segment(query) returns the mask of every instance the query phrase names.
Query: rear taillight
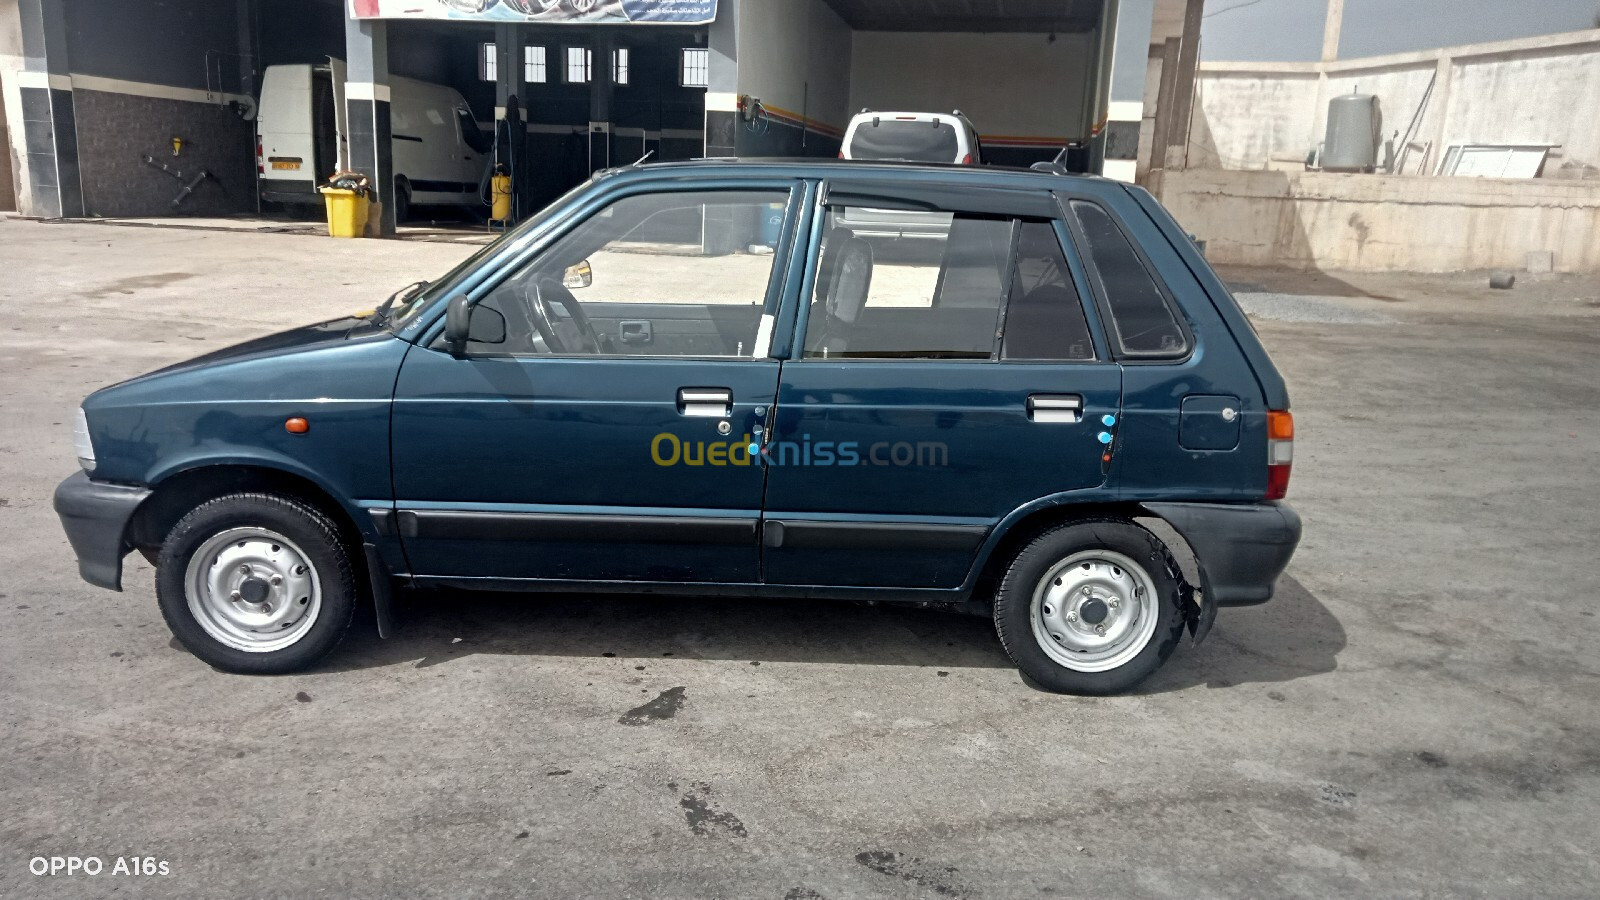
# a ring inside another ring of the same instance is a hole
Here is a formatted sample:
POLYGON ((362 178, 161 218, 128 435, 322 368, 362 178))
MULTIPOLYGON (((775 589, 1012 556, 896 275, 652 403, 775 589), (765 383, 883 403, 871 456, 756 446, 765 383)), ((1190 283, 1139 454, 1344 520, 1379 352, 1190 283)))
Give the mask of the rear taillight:
POLYGON ((257 148, 258 168, 258 174, 265 174, 264 159, 264 149, 262 143, 258 140, 257 148))
POLYGON ((960 164, 965 165, 971 165, 973 162, 973 155, 969 153, 964 155, 960 161, 960 164))
POLYGON ((1267 459, 1268 465, 1268 475, 1266 499, 1271 500, 1283 499, 1287 495, 1293 459, 1294 429, 1293 415, 1288 411, 1269 411, 1267 415, 1268 431, 1267 459))

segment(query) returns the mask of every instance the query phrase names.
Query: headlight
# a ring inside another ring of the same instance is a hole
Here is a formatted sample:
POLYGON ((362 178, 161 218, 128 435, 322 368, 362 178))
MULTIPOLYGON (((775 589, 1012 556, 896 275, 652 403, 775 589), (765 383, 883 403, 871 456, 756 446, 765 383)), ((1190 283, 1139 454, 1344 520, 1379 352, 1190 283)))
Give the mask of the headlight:
POLYGON ((79 463, 86 472, 92 472, 96 465, 95 451, 91 440, 86 415, 81 407, 76 410, 76 417, 74 425, 74 446, 79 463))

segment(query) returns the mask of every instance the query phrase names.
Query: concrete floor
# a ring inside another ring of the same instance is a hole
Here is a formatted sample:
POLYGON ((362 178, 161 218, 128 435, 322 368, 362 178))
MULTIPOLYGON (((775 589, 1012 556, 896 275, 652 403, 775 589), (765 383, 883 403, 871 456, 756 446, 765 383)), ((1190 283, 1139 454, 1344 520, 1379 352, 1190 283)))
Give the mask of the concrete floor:
POLYGON ((1180 652, 1138 695, 1101 700, 1051 696, 1024 687, 982 619, 851 605, 631 598, 442 596, 408 609, 399 636, 379 642, 367 621, 322 669, 290 678, 249 678, 215 673, 175 646, 154 606, 151 569, 132 559, 125 594, 82 584, 49 502, 54 485, 73 470, 69 415, 80 397, 97 386, 275 328, 370 306, 394 286, 439 272, 470 246, 0 221, 0 693, 0 896, 538 896, 803 898, 886 897, 1399 895, 1592 896, 1600 871, 1593 843, 1600 812, 1599 566, 1600 426, 1594 368, 1600 337, 1600 290, 1594 282, 1544 281, 1492 294, 1475 278, 1352 278, 1228 272, 1255 294, 1314 294, 1333 319, 1256 304, 1259 328, 1291 384, 1300 432, 1291 498, 1306 519, 1305 542, 1269 606, 1224 612, 1210 641, 1180 652), (34 856, 152 856, 169 862, 171 876, 31 877, 34 856))

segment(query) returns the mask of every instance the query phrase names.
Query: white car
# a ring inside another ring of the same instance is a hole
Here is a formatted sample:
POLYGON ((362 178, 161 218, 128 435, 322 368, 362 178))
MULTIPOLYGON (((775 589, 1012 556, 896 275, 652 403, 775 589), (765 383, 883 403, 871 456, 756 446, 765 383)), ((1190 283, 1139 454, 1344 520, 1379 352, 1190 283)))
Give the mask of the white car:
MULTIPOLYGON (((845 159, 914 162, 966 165, 982 164, 980 140, 976 129, 962 113, 886 112, 864 110, 851 120, 844 137, 840 156, 845 159)), ((950 231, 950 215, 904 210, 851 207, 844 209, 837 220, 838 225, 871 242, 893 242, 905 240, 943 240, 950 231)))
POLYGON ((840 155, 844 159, 881 160, 961 164, 982 164, 979 136, 971 122, 959 111, 948 113, 906 112, 884 112, 864 110, 852 118, 845 134, 840 155))

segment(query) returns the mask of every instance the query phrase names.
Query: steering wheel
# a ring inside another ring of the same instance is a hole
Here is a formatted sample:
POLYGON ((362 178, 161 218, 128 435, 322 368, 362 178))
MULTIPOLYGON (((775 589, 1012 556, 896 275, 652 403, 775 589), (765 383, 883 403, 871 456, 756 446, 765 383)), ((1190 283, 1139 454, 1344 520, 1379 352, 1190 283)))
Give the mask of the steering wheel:
POLYGON ((565 354, 599 354, 603 351, 601 338, 581 305, 557 279, 545 276, 535 279, 526 296, 528 310, 535 329, 551 352, 565 354), (576 331, 576 336, 558 329, 555 306, 562 306, 576 331))

